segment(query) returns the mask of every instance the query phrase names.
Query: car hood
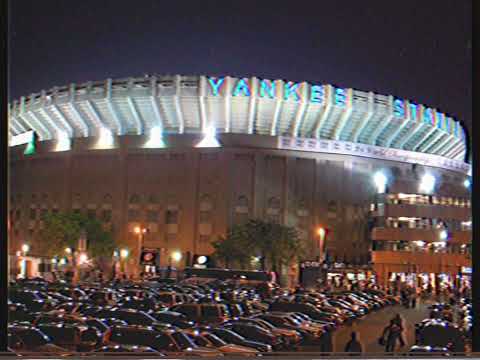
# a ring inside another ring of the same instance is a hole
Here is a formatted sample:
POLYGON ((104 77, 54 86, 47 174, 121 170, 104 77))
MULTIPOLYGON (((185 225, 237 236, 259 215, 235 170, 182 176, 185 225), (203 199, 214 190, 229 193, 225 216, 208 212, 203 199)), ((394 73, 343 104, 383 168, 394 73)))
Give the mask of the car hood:
POLYGON ((66 349, 61 347, 54 344, 44 344, 46 345, 42 345, 35 348, 35 352, 39 352, 56 353, 69 352, 66 349))
POLYGON ((218 349, 222 352, 229 353, 257 353, 259 352, 255 349, 244 346, 232 344, 227 344, 227 345, 219 347, 218 349))
POLYGON ((292 330, 280 328, 275 328, 277 329, 272 330, 272 333, 286 336, 297 336, 297 332, 296 334, 295 330, 292 330))
POLYGON ((185 351, 185 353, 188 353, 201 356, 222 356, 222 352, 216 349, 212 349, 204 347, 197 347, 190 350, 185 351))

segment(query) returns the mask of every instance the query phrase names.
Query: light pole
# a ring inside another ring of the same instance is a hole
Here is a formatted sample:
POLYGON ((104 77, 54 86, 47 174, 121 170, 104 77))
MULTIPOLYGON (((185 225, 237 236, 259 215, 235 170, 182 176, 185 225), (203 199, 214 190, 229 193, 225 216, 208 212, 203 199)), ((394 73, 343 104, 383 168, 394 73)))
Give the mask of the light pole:
POLYGON ((30 246, 27 244, 23 244, 21 248, 21 252, 20 253, 21 257, 20 266, 20 276, 24 277, 25 279, 27 276, 26 261, 26 257, 30 249, 30 246))
POLYGON ((116 276, 116 272, 117 264, 119 257, 119 252, 116 248, 113 252, 112 261, 112 280, 115 280, 116 276))
MULTIPOLYGON (((138 226, 134 228, 134 232, 139 235, 138 248, 138 269, 140 270, 141 268, 141 256, 143 245, 144 240, 144 236, 148 231, 148 229, 146 228, 142 228, 139 226, 138 226)), ((140 273, 141 271, 139 271, 139 275, 140 273)))
MULTIPOLYGON (((178 263, 182 258, 182 254, 180 251, 176 250, 170 253, 169 260, 169 264, 167 270, 167 278, 170 278, 171 274, 172 266, 172 260, 176 263, 178 263)), ((176 273, 178 278, 178 270, 176 273)))
POLYGON ((318 259, 319 257, 319 262, 322 263, 324 259, 324 249, 325 243, 324 245, 326 233, 326 229, 322 227, 319 227, 317 231, 317 233, 319 236, 319 252, 318 259))
POLYGON ((120 250, 121 268, 121 270, 124 274, 125 272, 125 265, 124 265, 127 260, 127 259, 129 255, 129 250, 125 248, 124 248, 120 250))

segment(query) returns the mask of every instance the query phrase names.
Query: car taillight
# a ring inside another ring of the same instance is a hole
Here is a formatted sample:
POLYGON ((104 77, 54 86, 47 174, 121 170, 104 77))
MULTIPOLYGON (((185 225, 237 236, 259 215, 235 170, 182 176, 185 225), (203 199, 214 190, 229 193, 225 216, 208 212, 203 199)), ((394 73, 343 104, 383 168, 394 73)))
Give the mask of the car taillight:
POLYGON ((110 329, 109 329, 105 332, 103 340, 104 342, 105 343, 109 342, 110 338, 112 334, 112 330, 110 329))

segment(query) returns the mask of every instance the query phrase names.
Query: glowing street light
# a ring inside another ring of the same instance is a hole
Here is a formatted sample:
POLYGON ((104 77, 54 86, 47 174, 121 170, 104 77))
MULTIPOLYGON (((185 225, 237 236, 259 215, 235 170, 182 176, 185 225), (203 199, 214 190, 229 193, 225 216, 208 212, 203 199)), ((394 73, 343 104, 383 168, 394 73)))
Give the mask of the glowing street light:
POLYGON ((440 239, 442 240, 446 240, 448 238, 448 234, 446 230, 442 230, 439 235, 440 239))
POLYGON ((378 172, 374 174, 373 180, 374 182, 378 193, 385 193, 386 190, 387 178, 382 172, 378 172))
POLYGON ((181 260, 182 259, 182 255, 180 251, 173 251, 171 255, 171 258, 175 261, 177 262, 181 260))
POLYGON ((470 188, 471 183, 469 179, 467 179, 464 181, 464 185, 466 188, 470 188))
POLYGON ((29 245, 27 244, 23 244, 21 248, 21 249, 24 254, 28 253, 28 252, 30 249, 29 245))
POLYGON ((127 249, 121 249, 120 252, 120 256, 122 259, 126 259, 129 255, 129 250, 127 249))
POLYGON ((88 262, 88 257, 86 253, 81 253, 78 260, 80 265, 84 264, 88 262))
POLYGON ((197 258, 197 263, 200 265, 202 265, 206 263, 208 259, 207 258, 206 256, 202 255, 197 258))
POLYGON ((70 254, 68 255, 72 254, 72 248, 68 247, 66 248, 65 249, 65 253, 70 254))
POLYGON ((432 192, 434 190, 435 184, 435 178, 433 175, 426 173, 428 174, 424 174, 421 180, 420 187, 420 192, 427 193, 427 194, 432 192))

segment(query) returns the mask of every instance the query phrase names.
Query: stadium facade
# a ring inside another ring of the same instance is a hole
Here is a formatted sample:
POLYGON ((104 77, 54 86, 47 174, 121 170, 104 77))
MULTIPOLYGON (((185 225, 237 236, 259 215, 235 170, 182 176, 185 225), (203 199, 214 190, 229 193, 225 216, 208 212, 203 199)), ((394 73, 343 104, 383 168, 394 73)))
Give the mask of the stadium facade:
POLYGON ((33 274, 43 255, 38 252, 39 231, 42 227, 42 214, 73 209, 97 217, 112 231, 119 244, 127 244, 131 250, 130 269, 136 269, 140 240, 145 248, 158 249, 160 265, 176 261, 181 268, 196 256, 212 253, 211 241, 224 234, 231 225, 252 218, 262 218, 296 226, 304 240, 312 247, 311 260, 326 259, 336 263, 371 264, 378 281, 383 283, 395 279, 427 279, 432 282, 456 282, 471 266, 470 165, 466 162, 467 148, 466 134, 459 122, 434 109, 394 97, 325 85, 246 78, 196 76, 147 76, 120 80, 110 80, 55 88, 9 103, 10 171, 10 251, 14 265, 20 256, 33 274), (329 228, 328 236, 319 242, 318 228, 329 228), (20 252, 23 244, 29 244, 28 254, 20 252))

